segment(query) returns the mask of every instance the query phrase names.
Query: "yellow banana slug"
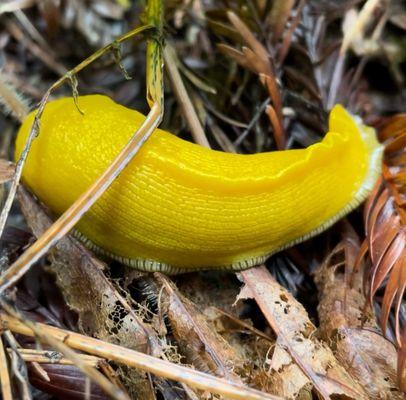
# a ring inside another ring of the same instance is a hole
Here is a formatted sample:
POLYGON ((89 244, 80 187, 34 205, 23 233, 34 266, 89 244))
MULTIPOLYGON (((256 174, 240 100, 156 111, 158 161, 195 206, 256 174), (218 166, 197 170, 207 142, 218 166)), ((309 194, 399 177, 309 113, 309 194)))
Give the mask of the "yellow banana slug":
MULTIPOLYGON (((380 172, 382 146, 377 142, 374 130, 364 125, 338 105, 331 111, 328 132, 322 141, 305 149, 278 151, 250 155, 232 154, 211 150, 183 140, 165 131, 157 129, 124 171, 80 221, 77 226, 78 236, 92 249, 137 269, 173 273, 212 268, 239 270, 257 265, 273 254, 319 233, 360 204, 371 190, 380 172)), ((79 113, 72 98, 64 98, 50 102, 46 107, 41 122, 40 133, 32 145, 23 174, 24 183, 57 215, 65 211, 75 200, 103 171, 119 152, 146 117, 138 112, 124 107, 101 95, 79 96, 79 105, 84 114, 79 113)), ((36 112, 29 115, 21 127, 16 142, 16 158, 20 155, 36 112)))

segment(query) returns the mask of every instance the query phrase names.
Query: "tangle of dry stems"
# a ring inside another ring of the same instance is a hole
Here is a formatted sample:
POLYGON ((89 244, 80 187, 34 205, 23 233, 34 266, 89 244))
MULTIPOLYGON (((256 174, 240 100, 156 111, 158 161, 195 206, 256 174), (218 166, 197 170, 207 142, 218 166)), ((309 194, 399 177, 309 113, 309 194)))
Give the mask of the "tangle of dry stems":
POLYGON ((286 138, 283 127, 282 102, 274 69, 268 52, 264 46, 259 42, 245 23, 234 13, 230 11, 227 14, 230 21, 234 27, 240 34, 248 46, 243 46, 241 52, 233 47, 223 44, 218 45, 219 49, 226 55, 233 59, 243 67, 259 75, 260 81, 266 88, 273 103, 266 106, 266 110, 273 128, 275 141, 278 149, 283 149, 286 145, 286 138))

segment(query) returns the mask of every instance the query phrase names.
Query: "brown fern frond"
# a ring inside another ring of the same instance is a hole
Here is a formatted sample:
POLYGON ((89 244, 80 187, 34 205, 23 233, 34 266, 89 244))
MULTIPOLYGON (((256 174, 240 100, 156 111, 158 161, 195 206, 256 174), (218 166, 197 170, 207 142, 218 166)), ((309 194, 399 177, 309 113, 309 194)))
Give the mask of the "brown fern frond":
POLYGON ((396 345, 398 349, 398 373, 399 385, 402 390, 406 390, 406 378, 405 374, 406 360, 406 327, 402 326, 400 314, 406 286, 406 114, 399 114, 387 120, 379 130, 380 138, 386 143, 382 177, 376 186, 366 205, 364 214, 366 234, 366 240, 363 248, 368 247, 371 267, 367 272, 367 280, 369 299, 371 303, 378 290, 382 288, 384 292, 381 307, 381 324, 383 331, 387 332, 389 319, 392 311, 394 318, 393 331, 396 345))

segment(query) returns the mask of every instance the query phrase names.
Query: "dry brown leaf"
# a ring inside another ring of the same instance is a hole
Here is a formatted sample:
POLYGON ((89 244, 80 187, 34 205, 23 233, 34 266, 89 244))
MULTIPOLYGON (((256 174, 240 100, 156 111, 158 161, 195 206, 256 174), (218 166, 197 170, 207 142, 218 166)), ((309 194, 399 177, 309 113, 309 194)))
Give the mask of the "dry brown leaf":
MULTIPOLYGON (((50 270, 56 274, 58 284, 63 292, 68 305, 79 314, 79 328, 88 335, 130 348, 157 356, 161 355, 161 348, 154 331, 146 325, 103 274, 104 264, 98 260, 82 245, 71 237, 65 237, 58 242, 51 254, 51 266, 50 270)), ((22 210, 34 234, 38 237, 52 222, 41 207, 24 188, 20 188, 19 197, 22 210)), ((130 379, 144 399, 154 399, 150 385, 144 374, 140 374, 133 371, 126 377, 120 376, 124 379, 130 379)))
MULTIPOLYGON (((269 327, 264 326, 264 332, 254 328, 250 316, 256 317, 257 309, 254 305, 240 303, 233 306, 233 302, 239 291, 239 283, 235 276, 228 273, 215 271, 197 274, 190 274, 176 278, 177 286, 184 297, 192 301, 206 321, 215 334, 211 333, 209 337, 216 338, 220 335, 226 342, 226 347, 220 343, 219 354, 230 357, 226 364, 249 385, 268 393, 274 393, 274 385, 268 375, 266 362, 269 352, 273 349, 275 340, 269 327), (226 355, 231 347, 232 353, 228 356, 226 355)), ((261 320, 263 316, 258 316, 261 320)))
POLYGON ((195 304, 180 293, 174 283, 166 276, 156 272, 148 284, 148 292, 154 292, 162 318, 166 318, 170 324, 171 328, 171 332, 179 345, 179 350, 186 358, 186 362, 192 364, 201 371, 215 374, 230 380, 242 383, 241 377, 234 372, 242 368, 242 361, 234 350, 213 328, 202 313, 198 309, 195 304))
POLYGON ((348 373, 363 386, 370 399, 403 399, 403 395, 396 386, 396 350, 392 343, 384 338, 377 326, 373 313, 369 310, 365 310, 366 299, 362 289, 362 270, 352 273, 360 248, 358 239, 355 234, 347 229, 346 236, 327 257, 315 274, 315 280, 319 290, 320 303, 318 308, 320 321, 320 331, 322 336, 334 351, 335 356, 345 367, 348 373))
POLYGON ((275 281, 265 267, 261 267, 254 270, 247 270, 242 273, 245 284, 237 299, 254 298, 274 331, 278 337, 278 341, 270 363, 269 377, 274 381, 275 394, 288 398, 305 397, 311 398, 312 385, 324 399, 335 396, 345 396, 349 399, 367 399, 366 394, 360 385, 352 379, 343 366, 337 361, 330 348, 315 336, 316 330, 302 305, 285 289, 275 281))

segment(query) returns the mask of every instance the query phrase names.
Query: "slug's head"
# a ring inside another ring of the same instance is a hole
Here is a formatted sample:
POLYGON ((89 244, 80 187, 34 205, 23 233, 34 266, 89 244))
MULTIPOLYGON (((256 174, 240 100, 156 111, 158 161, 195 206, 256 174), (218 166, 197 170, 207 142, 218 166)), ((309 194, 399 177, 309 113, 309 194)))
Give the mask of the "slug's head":
POLYGON ((363 182, 354 197, 358 200, 358 203, 362 202, 372 190, 381 172, 382 160, 384 147, 377 139, 375 129, 364 124, 360 117, 351 114, 342 106, 338 104, 333 107, 330 113, 329 120, 329 132, 338 132, 341 136, 346 135, 348 140, 348 147, 347 151, 358 154, 358 168, 363 168, 365 171, 365 177, 363 182))

